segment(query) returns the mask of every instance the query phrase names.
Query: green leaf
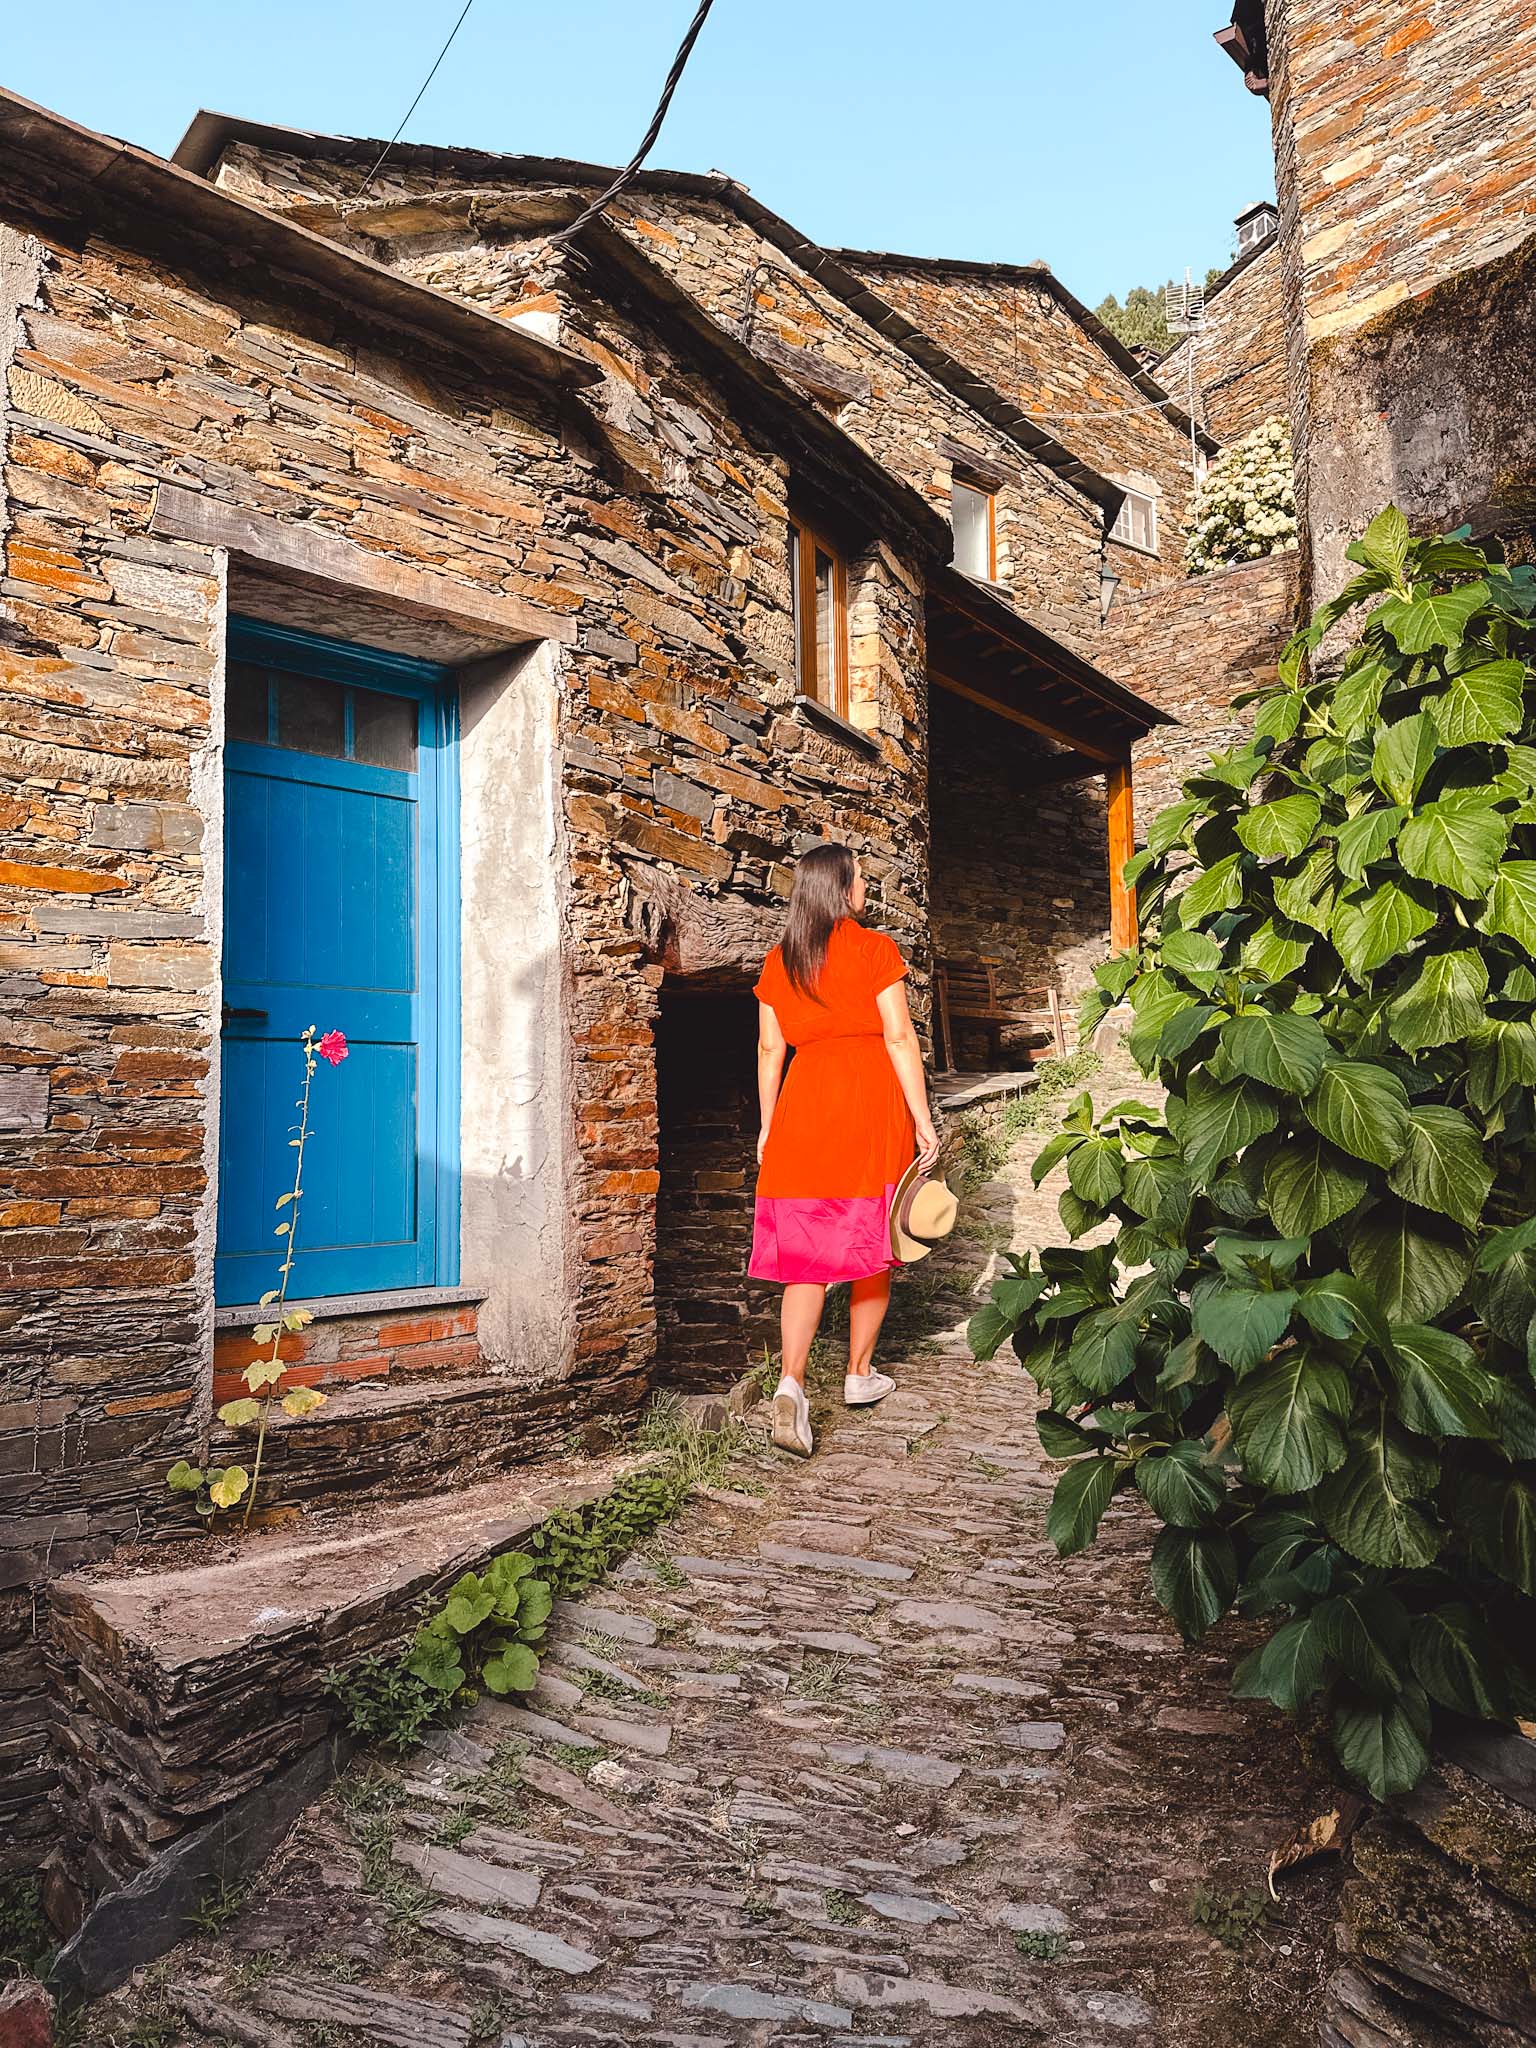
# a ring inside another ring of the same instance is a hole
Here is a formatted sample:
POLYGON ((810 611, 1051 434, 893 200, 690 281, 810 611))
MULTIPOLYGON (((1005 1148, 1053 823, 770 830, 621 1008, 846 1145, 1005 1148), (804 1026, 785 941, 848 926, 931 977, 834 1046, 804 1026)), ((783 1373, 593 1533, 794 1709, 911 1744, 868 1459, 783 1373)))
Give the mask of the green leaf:
POLYGON ((464 1573, 450 1590, 446 1601, 439 1614, 439 1619, 458 1635, 468 1634, 490 1614, 495 1604, 494 1594, 473 1571, 464 1573))
POLYGON ((1445 691, 1425 700, 1424 706, 1444 747, 1495 743, 1519 728, 1522 719, 1525 670, 1521 660, 1491 661, 1452 675, 1445 691))
POLYGON ((1240 1683, 1234 1683, 1233 1690, 1238 1697, 1267 1699, 1287 1712, 1298 1713, 1316 1693, 1324 1681, 1326 1662, 1322 1647, 1308 1617, 1298 1617, 1284 1623, 1247 1665, 1240 1683))
POLYGON ((1320 820, 1321 807, 1317 798, 1305 793, 1298 793, 1255 806, 1236 824, 1237 837, 1248 850, 1263 858, 1289 859, 1299 854, 1307 847, 1320 820))
POLYGON ((1494 1169, 1485 1156, 1483 1144, 1473 1126, 1457 1110, 1432 1105, 1410 1108, 1408 1145, 1388 1173, 1389 1186, 1405 1200, 1447 1216, 1471 1228, 1477 1225, 1494 1178, 1494 1169))
POLYGON ((1424 654, 1436 648, 1451 649, 1464 638, 1471 619, 1489 602, 1491 594, 1486 582, 1479 581, 1445 593, 1406 600, 1394 597, 1384 601, 1375 616, 1405 654, 1424 654))
POLYGON ((1139 967, 1139 954, 1132 951, 1118 954, 1094 967, 1092 971, 1095 983, 1110 997, 1118 1001, 1136 978, 1139 967))
POLYGON ((1383 1067, 1362 1061, 1330 1060, 1303 1109, 1314 1128, 1351 1157, 1389 1168, 1406 1148, 1409 1136, 1407 1095, 1400 1081, 1383 1067))
POLYGON ((1154 1543, 1150 1563, 1150 1575, 1155 1597, 1176 1622, 1187 1644, 1201 1638, 1229 1607, 1238 1587, 1238 1562, 1232 1539, 1223 1529, 1205 1528, 1196 1530, 1165 1526, 1154 1543))
POLYGON ((1235 1016, 1221 1029, 1220 1044, 1235 1071, 1290 1094, 1304 1095, 1316 1085, 1329 1055, 1328 1041, 1315 1018, 1293 1012, 1259 1010, 1235 1016))
POLYGON ((1031 1166, 1031 1179, 1038 1187, 1049 1172, 1063 1159, 1084 1142, 1084 1134, 1074 1130, 1064 1130, 1051 1139, 1037 1155, 1031 1166))
POLYGON ((1452 1303, 1461 1292, 1471 1268, 1471 1248, 1463 1232, 1448 1221, 1387 1196, 1352 1226, 1348 1239, 1349 1269, 1372 1291, 1390 1322, 1418 1323, 1430 1321, 1452 1303))
POLYGON ((464 1684, 466 1675, 458 1641, 454 1636, 434 1630, 429 1624, 418 1631, 406 1660, 406 1670, 436 1691, 451 1695, 464 1684))
POLYGON ((1234 909, 1241 903, 1243 892, 1242 855, 1234 854, 1221 859, 1190 883, 1178 898, 1180 916, 1186 928, 1223 911, 1234 909))
POLYGON ((1199 1443, 1183 1440, 1166 1451, 1150 1451, 1138 1459, 1135 1466, 1136 1483, 1145 1500, 1166 1524, 1194 1528, 1210 1521, 1223 1504, 1225 1490, 1219 1469, 1213 1466, 1199 1443))
POLYGON ((1379 1801, 1411 1790, 1429 1765, 1427 1716, 1413 1716, 1405 1702, 1388 1706, 1353 1693, 1342 1697, 1335 1708, 1332 1726, 1334 1746, 1344 1767, 1379 1801))
POLYGON ((1481 1246, 1475 1262, 1477 1272, 1489 1272, 1519 1253, 1529 1250, 1536 1242, 1536 1216, 1532 1216, 1513 1226, 1498 1231, 1481 1246))
POLYGON ((1190 1169, 1201 1181, 1209 1178, 1219 1166, 1278 1123, 1278 1109, 1271 1094, 1248 1078, 1226 1084, 1214 1082, 1207 1073, 1198 1071, 1191 1076, 1181 1106, 1175 1097, 1169 1103, 1170 1118, 1178 1116, 1174 1131, 1190 1169))
POLYGON ((1120 1192, 1123 1178, 1123 1162, 1120 1147, 1111 1139, 1095 1135, 1073 1151, 1067 1162, 1068 1179, 1072 1190, 1081 1200, 1103 1208, 1108 1206, 1120 1192))
POLYGON ((1173 1061, 1179 1059, 1220 1017, 1221 1013, 1210 1005, 1193 1004, 1182 1008, 1167 1021, 1158 1035, 1155 1050, 1157 1058, 1173 1061))
POLYGON ((1197 1282, 1190 1297, 1193 1331, 1239 1374, 1253 1369, 1283 1337, 1298 1298, 1295 1289, 1266 1290, 1213 1275, 1197 1282))
POLYGON ((1193 798, 1180 801, 1158 813, 1149 826, 1146 839, 1147 849, 1159 859, 1181 841, 1189 824, 1203 813, 1205 806, 1201 799, 1193 798))
POLYGON ((1506 1711, 1499 1675, 1500 1656, 1484 1624, 1471 1608, 1457 1602, 1414 1617, 1411 1625, 1409 1644, 1411 1667, 1415 1676, 1435 1703, 1473 1719, 1493 1721, 1503 1719, 1506 1711))
POLYGON ((1341 732, 1350 738, 1363 734, 1376 720, 1384 693, 1391 679, 1391 673, 1381 661, 1367 660, 1345 670, 1340 676, 1335 688, 1332 708, 1335 722, 1341 732))
POLYGON ((1341 871, 1353 880, 1362 879, 1368 867, 1388 852, 1407 814, 1400 804, 1368 811, 1350 821, 1338 831, 1337 856, 1341 871))
POLYGON ((1494 1416, 1498 1393, 1497 1381, 1478 1363, 1471 1347, 1451 1333, 1428 1325, 1394 1325, 1386 1361, 1396 1387, 1398 1417, 1409 1428, 1422 1435, 1486 1438, 1495 1433, 1494 1416))
POLYGON ((1241 957, 1243 966, 1265 980, 1279 981, 1298 971, 1304 964, 1315 941, 1306 928, 1283 918, 1269 919, 1250 935, 1243 944, 1241 957))
POLYGON ((1432 898, 1427 890, 1402 886, 1389 878, 1378 883, 1353 890, 1338 903, 1329 934, 1344 964, 1357 982, 1405 950, 1431 928, 1436 921, 1432 898))
POLYGON ((1210 975, 1220 967, 1222 955, 1220 947, 1206 933, 1176 929, 1164 935, 1161 945, 1161 956, 1164 964, 1189 977, 1210 975))
POLYGON ((515 1692, 527 1692, 536 1685, 538 1674, 538 1658, 532 1649, 523 1644, 509 1644, 486 1660, 482 1668, 482 1678, 489 1691, 500 1696, 515 1692))
POLYGON ((1311 1618, 1323 1650, 1365 1691, 1376 1698, 1391 1702, 1400 1690, 1408 1657, 1409 1635, 1408 1613, 1394 1594, 1382 1588, 1355 1588, 1319 1604, 1311 1618))
POLYGON ((241 1428, 256 1422, 260 1419, 264 1403, 253 1398, 241 1398, 221 1405, 217 1411, 218 1420, 225 1428, 241 1428))
POLYGON ((553 1592, 547 1580, 537 1577, 529 1577, 523 1580, 520 1591, 517 1617, 519 1633, 527 1640, 541 1633, 551 1614, 553 1605, 553 1592))
POLYGON ((1486 909, 1479 921, 1480 928, 1489 934, 1510 937, 1524 952, 1536 954, 1536 861, 1515 860, 1502 862, 1493 880, 1486 909))
POLYGON ((1326 934, 1332 917, 1337 878, 1336 848, 1332 842, 1325 841, 1313 846, 1299 862, 1292 864, 1294 872, 1272 871, 1271 881, 1276 908, 1287 919, 1326 934))
POLYGON ((1447 1505, 1447 1516, 1460 1540, 1489 1571, 1529 1595, 1536 1594, 1536 1491, 1524 1476, 1513 1473, 1492 1475, 1462 1470, 1454 1476, 1447 1505))
POLYGON ((1481 954, 1469 947, 1425 955, 1410 972, 1410 978, 1387 1006, 1388 1027, 1394 1042, 1405 1051, 1413 1052, 1470 1038, 1482 1027, 1488 987, 1487 966, 1481 954))
POLYGON ((1508 839, 1508 821, 1497 811, 1446 800, 1425 805, 1404 824, 1397 838, 1397 857, 1406 871, 1419 879, 1448 888, 1465 897, 1481 897, 1489 890, 1508 839))
POLYGON ((1308 1236, 1352 1212, 1365 1194, 1368 1181, 1346 1155, 1312 1132, 1298 1132, 1277 1149, 1267 1164, 1264 1179, 1264 1198, 1275 1225, 1288 1236, 1308 1236))
POLYGON ((1410 545, 1410 533, 1407 519, 1396 505, 1388 504, 1370 523, 1360 541, 1360 550, 1366 562, 1383 572, 1395 582, 1400 581, 1410 545))
POLYGON ((1070 1465, 1058 1481, 1047 1519, 1047 1535, 1061 1557, 1072 1556, 1091 1545, 1113 1491, 1117 1469, 1114 1459, 1097 1456, 1070 1465))
POLYGON ((1379 1425, 1369 1433, 1353 1437, 1343 1464, 1319 1484, 1314 1497, 1317 1511, 1330 1536, 1342 1549, 1365 1564, 1417 1570, 1433 1562, 1443 1542, 1443 1532, 1417 1503, 1433 1490, 1438 1472, 1435 1460, 1395 1427, 1379 1425))
POLYGON ((1228 1396, 1228 1414, 1246 1474, 1282 1495, 1306 1491, 1342 1463, 1347 1447, 1341 1423, 1350 1411, 1352 1392, 1348 1377, 1340 1365, 1299 1345, 1288 1346, 1258 1366, 1228 1396))
POLYGON ((1300 695, 1289 689, 1269 697, 1257 709, 1253 723, 1253 734, 1255 742, 1268 737, 1278 745, 1291 738, 1297 730, 1301 721, 1303 705, 1300 695))
POLYGON ((1474 1290, 1474 1299, 1483 1321, 1505 1342, 1520 1350, 1526 1349, 1531 1318, 1536 1312, 1536 1250, 1522 1249, 1502 1260, 1480 1279, 1474 1290))
POLYGON ((1315 1332, 1338 1343, 1359 1336, 1385 1351, 1391 1343, 1387 1322, 1370 1290, 1351 1274, 1335 1272, 1307 1281, 1300 1291, 1297 1309, 1315 1332))
POLYGON ((193 1466, 185 1459, 178 1459, 166 1474, 166 1484, 174 1491, 194 1493, 203 1485, 204 1471, 193 1466))
POLYGON ((1095 1446, 1092 1435, 1075 1422, 1049 1409, 1042 1409, 1035 1416, 1040 1443, 1047 1456, 1055 1460, 1075 1459, 1095 1446))
POLYGON ((1384 729, 1377 739, 1372 756, 1372 775, 1378 786, 1397 804, 1411 805, 1436 754, 1437 736, 1430 720, 1420 712, 1384 729))
POLYGON ((1009 1338, 1049 1284, 1044 1274, 1026 1270, 1006 1275, 994 1283, 990 1299, 972 1317, 967 1327, 967 1340, 977 1360, 991 1359, 1005 1338, 1009 1338))

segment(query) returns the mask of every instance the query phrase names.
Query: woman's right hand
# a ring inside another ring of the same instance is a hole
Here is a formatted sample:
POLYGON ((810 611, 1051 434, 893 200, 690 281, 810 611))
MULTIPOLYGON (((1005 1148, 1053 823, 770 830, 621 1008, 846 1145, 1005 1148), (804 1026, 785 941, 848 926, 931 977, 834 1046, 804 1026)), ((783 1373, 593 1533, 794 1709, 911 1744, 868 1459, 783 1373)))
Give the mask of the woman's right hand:
POLYGON ((757 1141, 756 1152, 757 1165, 761 1168, 768 1139, 768 1130, 765 1126, 760 1128, 757 1141))
POLYGON ((923 1116, 914 1120, 919 1163, 925 1172, 938 1160, 941 1145, 931 1117, 923 1116))

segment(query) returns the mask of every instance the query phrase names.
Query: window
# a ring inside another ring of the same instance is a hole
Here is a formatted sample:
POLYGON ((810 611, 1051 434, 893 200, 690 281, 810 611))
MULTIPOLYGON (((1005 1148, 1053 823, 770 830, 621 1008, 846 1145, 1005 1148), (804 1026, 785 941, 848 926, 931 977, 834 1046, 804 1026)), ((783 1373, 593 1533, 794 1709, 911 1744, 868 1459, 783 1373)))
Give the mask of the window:
POLYGON ((979 486, 957 476, 952 479, 951 500, 951 517, 954 540, 952 560, 955 566, 968 575, 990 581, 996 579, 995 498, 979 486))
POLYGON ((1152 495, 1129 489, 1109 535, 1111 539, 1154 555, 1158 547, 1156 499, 1152 495))
POLYGON ((796 645, 796 675, 800 691, 844 719, 848 712, 848 635, 846 562, 827 540, 802 523, 790 521, 792 594, 796 645))

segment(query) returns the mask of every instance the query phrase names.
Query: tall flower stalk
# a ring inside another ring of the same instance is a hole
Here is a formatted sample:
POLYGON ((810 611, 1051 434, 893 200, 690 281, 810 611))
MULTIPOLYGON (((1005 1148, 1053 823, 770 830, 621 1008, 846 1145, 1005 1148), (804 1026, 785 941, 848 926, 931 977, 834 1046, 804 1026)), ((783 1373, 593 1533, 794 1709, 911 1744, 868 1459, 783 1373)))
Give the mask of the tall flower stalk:
POLYGON ((313 1319, 311 1310, 286 1305, 294 1266, 306 1150, 311 1133, 310 1108, 312 1085, 320 1058, 335 1068, 348 1056, 346 1037, 335 1029, 320 1035, 312 1024, 301 1035, 305 1066, 296 1134, 287 1141, 295 1153, 293 1185, 276 1199, 275 1210, 290 1212, 276 1224, 274 1234, 285 1240, 278 1286, 262 1294, 258 1305, 268 1313, 252 1328, 252 1341, 265 1352, 243 1370, 247 1394, 218 1408, 218 1420, 228 1429, 258 1426, 252 1472, 239 1464, 201 1469, 182 1459, 168 1473, 167 1482, 173 1490, 195 1493, 199 1512, 207 1514, 245 1502, 244 1517, 248 1522, 257 1497, 272 1402, 277 1398, 286 1414, 299 1419, 316 1411, 327 1398, 311 1387, 295 1386, 280 1392, 288 1367, 280 1356, 283 1336, 302 1332, 313 1319))

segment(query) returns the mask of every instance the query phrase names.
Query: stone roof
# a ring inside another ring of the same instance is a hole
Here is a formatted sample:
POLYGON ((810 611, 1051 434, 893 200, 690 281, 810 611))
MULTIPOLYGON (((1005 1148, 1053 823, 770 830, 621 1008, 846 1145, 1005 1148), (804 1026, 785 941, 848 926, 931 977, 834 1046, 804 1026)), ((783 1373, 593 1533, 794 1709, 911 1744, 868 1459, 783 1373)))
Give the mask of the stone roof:
MULTIPOLYGON (((882 298, 856 272, 853 255, 817 244, 757 199, 746 186, 724 174, 647 169, 634 179, 635 189, 684 193, 729 205, 952 392, 1038 462, 1098 504, 1111 521, 1123 503, 1124 489, 1096 469, 882 298)), ((243 141, 278 153, 371 162, 385 146, 381 140, 316 133, 203 110, 193 118, 171 161, 206 177, 230 142, 243 141)), ((573 193, 609 183, 613 168, 575 160, 425 144, 396 144, 390 155, 403 161, 460 177, 515 177, 568 186, 573 193)), ((1038 269, 1062 303, 1127 375, 1159 400, 1165 396, 1108 330, 1041 265, 1038 269)), ((1188 419, 1171 407, 1167 416, 1187 432, 1188 419)))
POLYGON ((270 274, 319 286, 343 302, 366 307, 394 327, 436 333, 478 362, 496 363, 538 382, 576 388, 600 381, 601 373, 590 361, 451 295, 411 281, 366 256, 226 192, 171 162, 117 139, 79 125, 0 88, 0 163, 8 167, 4 182, 14 190, 18 179, 86 188, 97 211, 114 201, 125 209, 175 221, 227 249, 238 249, 247 264, 267 264, 270 274))

